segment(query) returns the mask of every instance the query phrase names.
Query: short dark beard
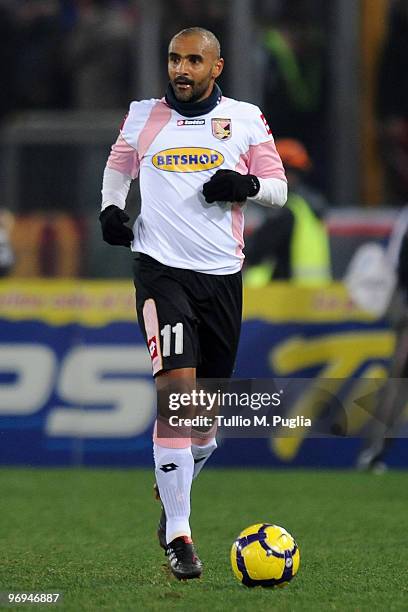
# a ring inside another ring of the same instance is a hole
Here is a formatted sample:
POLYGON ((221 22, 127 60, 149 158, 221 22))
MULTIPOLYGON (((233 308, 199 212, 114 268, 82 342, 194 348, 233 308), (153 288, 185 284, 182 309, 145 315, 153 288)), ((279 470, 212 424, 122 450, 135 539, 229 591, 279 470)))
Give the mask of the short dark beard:
POLYGON ((177 84, 173 81, 171 83, 174 94, 176 98, 179 102, 184 102, 193 103, 198 101, 203 95, 208 88, 210 82, 209 82, 198 89, 196 85, 192 85, 191 90, 190 97, 186 98, 184 96, 180 98, 180 95, 177 91, 175 85, 177 84))
POLYGON ((187 101, 191 103, 197 102, 199 98, 201 98, 205 91, 206 91, 207 87, 206 87, 201 91, 196 91, 192 90, 191 96, 187 101))

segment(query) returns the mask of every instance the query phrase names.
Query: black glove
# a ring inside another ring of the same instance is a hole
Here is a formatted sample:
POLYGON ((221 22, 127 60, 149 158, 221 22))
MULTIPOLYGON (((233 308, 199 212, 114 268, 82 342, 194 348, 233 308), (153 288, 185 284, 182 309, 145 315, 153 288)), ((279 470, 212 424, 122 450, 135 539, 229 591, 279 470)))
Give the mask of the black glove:
POLYGON ((203 185, 203 193, 207 203, 212 203, 216 201, 243 202, 249 197, 255 196, 258 192, 260 188, 260 184, 257 177, 250 174, 244 175, 232 170, 218 170, 211 178, 208 182, 203 185))
POLYGON ((129 216, 121 209, 114 205, 110 205, 100 213, 99 219, 101 223, 103 239, 110 245, 121 245, 127 247, 129 247, 134 237, 132 230, 123 224, 129 221, 129 216))

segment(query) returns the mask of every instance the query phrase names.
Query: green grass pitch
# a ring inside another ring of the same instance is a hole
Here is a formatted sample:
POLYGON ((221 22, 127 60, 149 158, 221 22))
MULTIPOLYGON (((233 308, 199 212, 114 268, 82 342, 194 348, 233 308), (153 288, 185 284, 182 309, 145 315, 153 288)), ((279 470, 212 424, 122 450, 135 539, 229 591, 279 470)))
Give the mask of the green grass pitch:
MULTIPOLYGON (((380 476, 347 472, 276 470, 205 470, 194 484, 192 526, 197 549, 204 563, 204 574, 200 580, 177 582, 168 572, 155 535, 159 506, 152 496, 153 472, 149 470, 25 469, 0 469, 0 591, 63 591, 64 603, 57 608, 69 611, 165 611, 169 610, 209 612, 273 610, 280 611, 384 611, 408 609, 408 550, 406 539, 408 490, 406 472, 390 472, 380 476), (229 565, 230 546, 242 528, 260 521, 279 523, 293 534, 301 549, 301 566, 297 577, 284 589, 247 589, 235 580, 229 565)), ((20 607, 26 610, 40 610, 46 607, 38 605, 20 607)))

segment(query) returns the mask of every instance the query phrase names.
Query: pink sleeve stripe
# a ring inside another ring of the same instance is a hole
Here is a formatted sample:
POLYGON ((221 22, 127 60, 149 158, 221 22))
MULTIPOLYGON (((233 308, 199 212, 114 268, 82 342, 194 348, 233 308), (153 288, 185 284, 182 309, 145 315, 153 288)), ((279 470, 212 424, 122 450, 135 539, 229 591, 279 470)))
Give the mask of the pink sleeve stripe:
POLYGON ((249 152, 248 150, 245 154, 241 154, 238 163, 236 164, 235 171, 240 173, 244 175, 248 174, 249 158, 249 152))
POLYGON ((249 163, 247 164, 248 172, 260 178, 277 178, 286 181, 285 172, 279 155, 277 151, 273 139, 267 142, 249 146, 249 163))
POLYGON ((159 100, 152 109, 150 114, 143 128, 140 133, 137 143, 137 149, 139 157, 141 161, 154 140, 160 132, 167 124, 171 117, 171 109, 166 104, 159 100))
MULTIPOLYGON (((231 209, 231 218, 232 226, 231 228, 233 237, 236 241, 236 245, 235 254, 241 258, 241 266, 242 268, 244 257, 243 253, 244 241, 244 215, 241 206, 237 203, 233 203, 231 209)), ((235 171, 245 175, 248 173, 249 151, 245 154, 241 154, 238 162, 235 167, 235 171)))
POLYGON ((231 208, 232 230, 233 237, 236 241, 236 247, 235 254, 243 260, 243 255, 242 251, 244 246, 244 240, 243 236, 244 228, 244 215, 241 207, 238 203, 234 203, 231 208))
POLYGON ((137 151, 127 143, 121 135, 119 135, 118 139, 113 145, 106 166, 128 176, 129 176, 133 179, 137 177, 139 170, 139 161, 137 151))

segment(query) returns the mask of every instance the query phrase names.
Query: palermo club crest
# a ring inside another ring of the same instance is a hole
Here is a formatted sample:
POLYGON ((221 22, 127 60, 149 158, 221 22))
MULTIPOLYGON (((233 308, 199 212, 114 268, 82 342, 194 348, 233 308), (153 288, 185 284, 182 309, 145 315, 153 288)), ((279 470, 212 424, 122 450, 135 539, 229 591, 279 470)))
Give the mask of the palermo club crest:
POLYGON ((214 137, 220 140, 226 140, 231 138, 231 119, 213 118, 211 121, 212 129, 212 133, 214 137))

